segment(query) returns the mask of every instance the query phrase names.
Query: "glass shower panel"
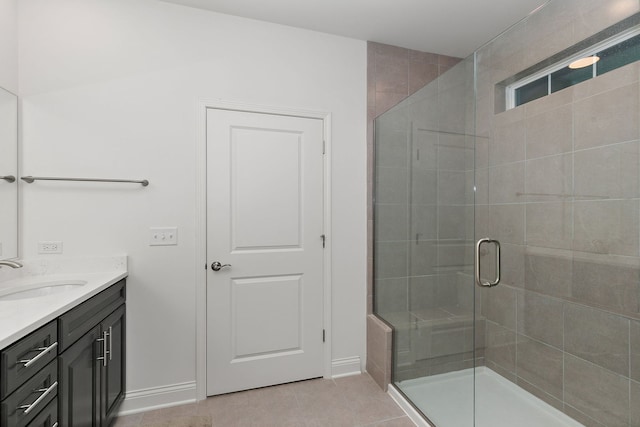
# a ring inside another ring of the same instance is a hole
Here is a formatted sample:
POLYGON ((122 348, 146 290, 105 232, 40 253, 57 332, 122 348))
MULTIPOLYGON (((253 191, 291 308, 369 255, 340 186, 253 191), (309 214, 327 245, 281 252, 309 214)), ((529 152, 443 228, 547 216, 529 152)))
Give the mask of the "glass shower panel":
MULTIPOLYGON (((473 426, 473 370, 475 357, 473 261, 474 165, 474 73, 473 58, 468 58, 376 120, 375 252, 375 312, 393 327, 394 335, 392 380, 394 384, 430 419, 439 426, 473 426), (439 385, 443 378, 449 379, 450 387, 444 391, 439 385), (453 420, 443 418, 443 411, 456 414, 453 420)), ((482 346, 480 336, 477 345, 482 346)))
MULTIPOLYGON (((478 51, 476 172, 476 238, 491 237, 502 242, 502 282, 496 287, 478 289, 481 296, 477 319, 485 319, 485 366, 476 370, 476 426, 563 426, 567 425, 640 426, 640 375, 633 373, 640 345, 640 145, 639 68, 638 61, 555 92, 507 111, 499 83, 601 31, 611 32, 615 23, 638 12, 638 4, 621 1, 584 2, 555 0, 478 51), (529 409, 546 405, 544 413, 529 409), (491 396, 503 396, 496 405, 491 396)), ((480 252, 481 267, 492 265, 490 252, 480 252)))

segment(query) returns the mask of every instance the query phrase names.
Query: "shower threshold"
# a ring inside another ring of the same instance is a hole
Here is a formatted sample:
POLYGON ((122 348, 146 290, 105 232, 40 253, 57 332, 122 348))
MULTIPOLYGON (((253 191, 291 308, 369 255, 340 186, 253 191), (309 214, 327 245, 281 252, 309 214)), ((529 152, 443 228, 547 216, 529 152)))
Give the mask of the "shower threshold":
MULTIPOLYGON (((483 366, 476 368, 475 386, 476 390, 476 412, 475 427, 584 427, 583 425, 488 368, 483 366)), ((399 389, 439 427, 473 427, 473 399, 474 369, 466 369, 460 371, 403 381, 394 386, 399 389)), ((394 390, 390 393, 397 400, 401 395, 394 390)), ((426 423, 420 424, 418 420, 412 417, 419 425, 430 426, 426 423)), ((407 406, 399 403, 406 410, 407 406)))

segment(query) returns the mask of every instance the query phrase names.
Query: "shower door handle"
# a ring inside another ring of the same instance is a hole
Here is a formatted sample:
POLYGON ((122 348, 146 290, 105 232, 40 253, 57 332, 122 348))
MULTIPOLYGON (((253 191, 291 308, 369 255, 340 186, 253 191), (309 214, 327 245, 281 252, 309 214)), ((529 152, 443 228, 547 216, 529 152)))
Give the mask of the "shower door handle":
POLYGON ((498 240, 487 238, 482 238, 477 241, 475 249, 475 280, 477 285, 484 287, 489 287, 496 286, 500 281, 500 268, 501 260, 500 247, 500 243, 498 240), (481 246, 485 243, 494 243, 496 247, 496 277, 494 281, 482 281, 481 277, 480 256, 480 252, 481 246))

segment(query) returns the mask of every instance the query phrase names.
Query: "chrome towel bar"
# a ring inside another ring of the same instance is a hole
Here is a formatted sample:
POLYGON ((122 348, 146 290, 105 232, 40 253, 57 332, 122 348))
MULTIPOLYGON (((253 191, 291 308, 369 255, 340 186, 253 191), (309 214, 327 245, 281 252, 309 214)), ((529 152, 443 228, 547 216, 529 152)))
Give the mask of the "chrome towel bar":
POLYGON ((140 184, 143 186, 149 186, 149 180, 133 180, 111 179, 106 179, 84 178, 73 178, 51 177, 43 177, 25 176, 20 178, 27 183, 32 183, 37 180, 60 181, 72 181, 95 182, 105 182, 128 183, 135 183, 140 184))

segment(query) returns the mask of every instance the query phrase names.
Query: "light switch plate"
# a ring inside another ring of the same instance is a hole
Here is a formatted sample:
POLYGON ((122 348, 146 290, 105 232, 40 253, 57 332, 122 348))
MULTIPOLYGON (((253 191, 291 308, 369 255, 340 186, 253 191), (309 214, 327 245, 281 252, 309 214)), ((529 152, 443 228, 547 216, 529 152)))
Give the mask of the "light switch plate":
POLYGON ((177 227, 151 227, 150 230, 150 236, 149 245, 152 246, 177 245, 177 227))

